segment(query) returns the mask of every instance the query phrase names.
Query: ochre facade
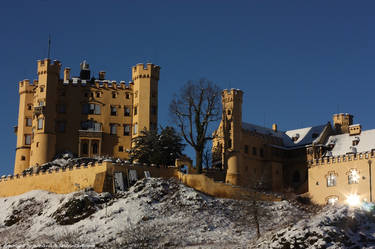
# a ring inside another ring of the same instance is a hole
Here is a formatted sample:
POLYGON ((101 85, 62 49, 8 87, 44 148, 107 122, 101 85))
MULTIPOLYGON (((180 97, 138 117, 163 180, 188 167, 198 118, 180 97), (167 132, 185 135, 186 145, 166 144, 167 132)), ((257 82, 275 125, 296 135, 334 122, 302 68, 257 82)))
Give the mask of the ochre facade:
POLYGON ((279 192, 292 191, 298 194, 304 193, 309 195, 313 202, 321 204, 340 202, 344 202, 349 195, 355 195, 360 197, 362 201, 373 201, 375 197, 372 188, 374 172, 371 167, 375 150, 375 130, 362 131, 360 124, 353 124, 353 116, 349 114, 333 114, 333 126, 329 123, 316 126, 287 131, 278 131, 276 123, 270 128, 242 122, 242 105, 243 91, 236 89, 222 91, 222 99, 223 113, 221 122, 218 128, 214 133, 214 137, 212 150, 214 167, 226 172, 225 182, 230 184, 244 187, 264 189, 279 192))
POLYGON ((41 165, 52 160, 59 153, 70 152, 79 157, 112 156, 124 159, 128 158, 127 149, 131 148, 131 139, 139 134, 142 129, 153 129, 157 127, 158 96, 158 84, 160 68, 152 64, 138 64, 132 68, 132 80, 127 84, 123 81, 119 82, 107 80, 102 70, 97 77, 92 75, 89 66, 85 61, 81 64, 80 75, 76 77, 70 77, 70 68, 64 68, 63 78, 60 78, 61 63, 47 59, 38 61, 37 66, 38 79, 32 82, 25 80, 19 82, 19 90, 20 100, 19 105, 18 126, 16 127, 17 143, 14 173, 18 174, 31 166, 41 165))

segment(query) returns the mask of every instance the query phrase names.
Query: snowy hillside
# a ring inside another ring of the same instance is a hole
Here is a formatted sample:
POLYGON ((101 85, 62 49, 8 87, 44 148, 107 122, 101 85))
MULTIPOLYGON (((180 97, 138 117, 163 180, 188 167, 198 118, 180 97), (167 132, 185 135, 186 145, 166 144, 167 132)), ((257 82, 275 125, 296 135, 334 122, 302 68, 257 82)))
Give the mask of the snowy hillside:
POLYGON ((100 248, 260 248, 290 248, 285 241, 302 241, 309 244, 313 248, 320 248, 315 245, 337 245, 340 249, 344 245, 354 245, 365 237, 371 245, 375 227, 368 213, 351 211, 343 207, 327 209, 323 212, 313 217, 307 212, 286 201, 271 203, 260 203, 259 215, 262 237, 258 241, 254 239, 256 232, 252 218, 252 210, 249 202, 214 198, 206 196, 173 180, 167 180, 150 178, 138 181, 130 190, 115 197, 105 193, 99 194, 92 191, 84 191, 63 195, 50 193, 43 191, 33 191, 16 197, 0 198, 0 243, 2 247, 21 246, 28 248, 35 246, 51 246, 73 245, 100 248), (354 218, 347 219, 349 212, 354 218))

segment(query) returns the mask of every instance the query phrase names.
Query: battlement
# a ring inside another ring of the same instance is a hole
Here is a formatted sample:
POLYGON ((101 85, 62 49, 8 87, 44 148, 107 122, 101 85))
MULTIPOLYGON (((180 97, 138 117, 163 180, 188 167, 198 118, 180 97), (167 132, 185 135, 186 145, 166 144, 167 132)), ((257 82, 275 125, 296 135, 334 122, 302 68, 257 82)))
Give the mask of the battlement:
POLYGON ((42 60, 38 60, 37 63, 38 70, 38 74, 42 74, 47 72, 48 71, 56 72, 58 73, 60 72, 61 64, 58 60, 54 60, 52 61, 49 59, 46 59, 42 60))
POLYGON ((222 101, 225 102, 231 102, 235 100, 239 100, 241 104, 242 103, 243 93, 243 91, 239 89, 233 89, 233 88, 229 90, 228 89, 224 89, 222 92, 222 101))
POLYGON ((24 79, 24 80, 19 82, 19 91, 20 95, 22 93, 32 93, 33 89, 38 83, 37 79, 32 82, 31 83, 29 79, 24 79))
POLYGON ((156 80, 159 80, 160 67, 151 63, 147 63, 146 66, 142 63, 140 63, 135 66, 132 67, 132 79, 133 81, 139 78, 152 78, 156 80))
POLYGON ((85 80, 78 78, 74 77, 71 79, 67 80, 63 80, 61 81, 64 86, 68 86, 69 85, 87 87, 87 86, 92 87, 107 89, 120 90, 127 90, 132 89, 132 85, 133 85, 131 82, 127 83, 125 81, 121 81, 118 83, 117 81, 113 80, 99 80, 91 81, 85 80))
POLYGON ((375 152, 373 151, 367 151, 369 152, 359 153, 355 153, 330 157, 325 157, 317 159, 309 160, 308 163, 308 167, 310 168, 315 166, 324 165, 336 164, 340 164, 352 161, 359 160, 367 159, 371 158, 375 158, 375 152))

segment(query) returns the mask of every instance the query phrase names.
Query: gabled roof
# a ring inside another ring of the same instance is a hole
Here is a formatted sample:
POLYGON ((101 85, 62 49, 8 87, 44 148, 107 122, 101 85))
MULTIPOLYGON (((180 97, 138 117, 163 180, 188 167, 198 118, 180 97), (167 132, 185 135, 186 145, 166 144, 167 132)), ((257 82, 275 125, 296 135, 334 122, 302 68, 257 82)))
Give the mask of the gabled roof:
POLYGON ((350 153, 361 153, 365 152, 370 151, 375 148, 375 128, 370 130, 363 131, 358 135, 353 135, 351 136, 347 133, 338 135, 330 136, 326 144, 327 145, 333 145, 330 155, 334 156, 343 155, 350 153), (353 145, 353 140, 358 140, 358 145, 353 145))
POLYGON ((306 145, 311 144, 319 138, 324 129, 328 125, 322 125, 286 131, 275 131, 269 128, 256 125, 248 123, 242 122, 242 129, 249 131, 256 132, 261 134, 273 136, 282 139, 283 145, 289 148, 293 147, 297 147, 306 145), (294 142, 293 140, 294 137, 294 142))

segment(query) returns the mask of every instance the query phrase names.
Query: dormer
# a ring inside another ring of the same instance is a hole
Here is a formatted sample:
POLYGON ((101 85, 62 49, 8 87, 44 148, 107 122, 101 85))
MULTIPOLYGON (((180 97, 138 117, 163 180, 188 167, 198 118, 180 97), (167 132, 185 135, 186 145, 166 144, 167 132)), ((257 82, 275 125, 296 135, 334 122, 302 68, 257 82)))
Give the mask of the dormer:
POLYGON ((349 128, 349 134, 350 136, 355 135, 359 135, 361 132, 361 125, 359 124, 353 124, 355 125, 350 125, 349 128))

